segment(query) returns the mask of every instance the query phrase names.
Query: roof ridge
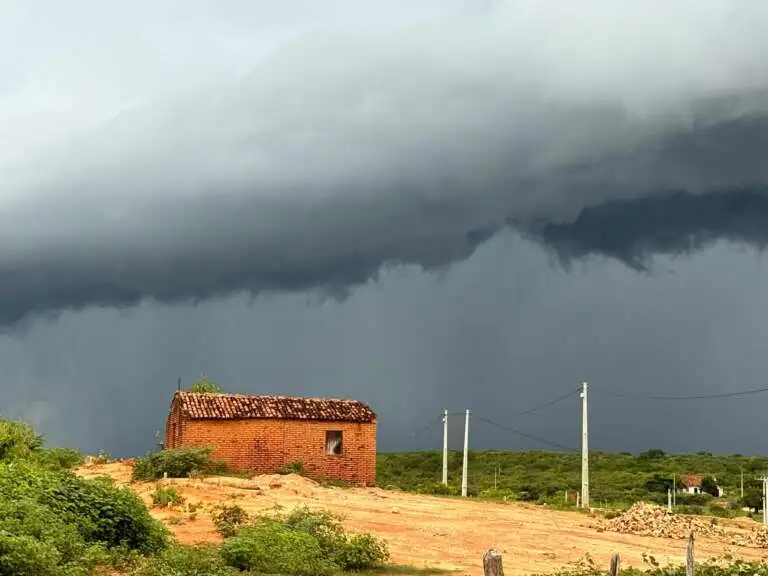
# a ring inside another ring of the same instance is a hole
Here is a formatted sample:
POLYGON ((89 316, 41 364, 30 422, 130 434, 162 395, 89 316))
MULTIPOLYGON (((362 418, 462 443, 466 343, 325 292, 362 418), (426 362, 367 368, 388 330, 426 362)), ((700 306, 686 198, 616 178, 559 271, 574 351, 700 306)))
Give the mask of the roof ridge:
POLYGON ((316 396, 283 395, 275 394, 251 394, 239 393, 217 392, 197 392, 186 390, 177 390, 175 394, 180 394, 196 396, 236 397, 243 398, 269 398, 278 399, 310 401, 320 402, 324 401, 343 402, 366 404, 366 402, 357 399, 336 397, 316 396))
POLYGON ((195 419, 239 419, 268 418, 303 420, 374 422, 377 417, 368 404, 363 401, 352 399, 275 395, 263 395, 232 393, 203 393, 177 390, 173 397, 180 403, 181 409, 186 416, 195 419))

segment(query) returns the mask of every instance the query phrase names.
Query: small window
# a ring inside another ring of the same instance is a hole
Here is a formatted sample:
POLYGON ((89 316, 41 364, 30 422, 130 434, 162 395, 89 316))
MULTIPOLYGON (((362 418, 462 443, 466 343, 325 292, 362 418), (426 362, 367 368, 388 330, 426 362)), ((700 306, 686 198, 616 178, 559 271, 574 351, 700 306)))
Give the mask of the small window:
POLYGON ((342 431, 326 431, 326 455, 341 455, 343 450, 342 443, 342 431))

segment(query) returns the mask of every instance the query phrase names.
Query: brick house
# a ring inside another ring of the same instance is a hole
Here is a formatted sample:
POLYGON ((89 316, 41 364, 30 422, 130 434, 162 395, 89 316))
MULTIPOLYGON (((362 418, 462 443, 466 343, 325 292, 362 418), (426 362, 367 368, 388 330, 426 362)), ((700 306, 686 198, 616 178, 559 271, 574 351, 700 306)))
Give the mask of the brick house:
POLYGON ((169 448, 192 446, 213 446, 215 457, 224 461, 234 470, 251 470, 257 473, 274 473, 282 466, 302 461, 304 471, 309 477, 335 479, 363 485, 374 485, 376 472, 376 414, 365 404, 356 400, 229 394, 212 394, 177 391, 172 400, 168 417, 164 447, 169 448))

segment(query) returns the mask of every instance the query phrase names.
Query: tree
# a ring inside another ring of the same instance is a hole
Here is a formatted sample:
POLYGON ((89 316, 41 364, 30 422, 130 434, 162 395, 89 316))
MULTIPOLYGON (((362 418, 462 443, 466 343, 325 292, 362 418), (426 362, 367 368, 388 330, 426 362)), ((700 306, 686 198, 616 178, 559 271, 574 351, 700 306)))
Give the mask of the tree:
POLYGON ((673 489, 673 482, 672 478, 665 477, 658 474, 656 474, 644 483, 646 488, 649 492, 661 493, 666 494, 668 490, 673 489))
POLYGON ((191 391, 195 393, 222 393, 222 389, 219 384, 212 380, 206 377, 201 375, 191 386, 191 391))
POLYGON ((740 505, 744 507, 748 508, 756 513, 762 508, 762 486, 753 485, 745 487, 744 497, 740 499, 740 505))
POLYGON ((663 450, 659 449, 650 449, 645 452, 639 454, 637 458, 640 460, 654 460, 663 458, 667 455, 663 450))
POLYGON ((705 476, 702 480, 701 489, 703 493, 709 494, 715 497, 719 497, 719 492, 717 484, 712 476, 705 476))

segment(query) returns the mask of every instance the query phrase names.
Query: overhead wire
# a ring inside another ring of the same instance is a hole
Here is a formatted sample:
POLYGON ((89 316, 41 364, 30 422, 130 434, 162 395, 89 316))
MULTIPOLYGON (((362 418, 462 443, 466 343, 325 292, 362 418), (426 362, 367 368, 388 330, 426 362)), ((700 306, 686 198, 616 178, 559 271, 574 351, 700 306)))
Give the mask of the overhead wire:
POLYGON ((579 387, 555 399, 545 403, 523 411, 510 416, 514 418, 521 417, 526 415, 531 414, 558 403, 559 402, 576 395, 580 392, 579 387))
POLYGON ((571 447, 537 436, 524 432, 515 427, 510 427, 486 418, 476 416, 475 420, 480 421, 526 438, 532 440, 557 448, 568 451, 578 452, 578 449, 571 447))
POLYGON ((639 395, 618 393, 610 391, 598 391, 598 395, 606 396, 623 399, 640 400, 679 401, 713 399, 717 399, 743 396, 761 393, 768 392, 768 387, 740 391, 719 393, 681 396, 666 396, 644 395, 639 395))

